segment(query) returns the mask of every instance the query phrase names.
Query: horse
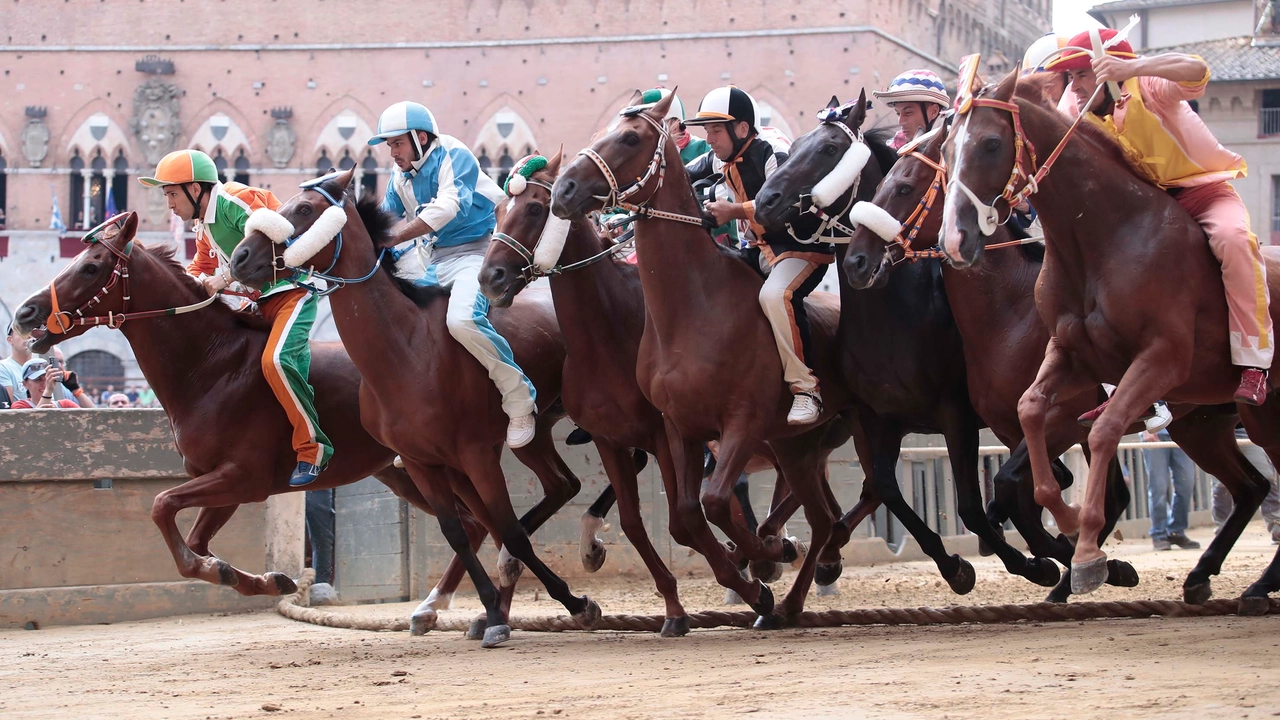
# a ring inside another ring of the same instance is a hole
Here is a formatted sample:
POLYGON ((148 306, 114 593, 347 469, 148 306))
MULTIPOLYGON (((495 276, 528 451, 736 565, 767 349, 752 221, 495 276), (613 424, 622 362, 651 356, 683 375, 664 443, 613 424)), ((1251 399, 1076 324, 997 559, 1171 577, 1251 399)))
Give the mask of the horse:
MULTIPOLYGON (((389 238, 392 221, 372 195, 351 201, 353 169, 310 182, 277 213, 295 238, 303 236, 323 214, 343 216, 339 225, 331 219, 318 225, 336 228, 310 240, 314 255, 305 261, 329 268, 336 289, 330 296, 334 322, 363 378, 360 385, 360 419, 374 438, 397 451, 416 486, 433 505, 443 533, 468 570, 485 608, 485 617, 472 627, 475 636, 483 622, 483 647, 495 647, 511 637, 496 589, 463 532, 453 497, 455 493, 480 517, 489 519, 501 538, 504 550, 529 568, 584 629, 597 625, 601 608, 588 597, 572 595, 567 584, 535 555, 525 528, 537 529, 581 487, 573 478, 572 493, 559 497, 546 496, 526 517, 527 527, 517 520, 499 463, 507 421, 497 390, 482 367, 448 332, 445 321, 446 291, 422 287, 395 278, 392 256, 377 249, 389 238)), ((521 302, 492 316, 526 374, 541 391, 537 395, 540 423, 559 420, 551 411, 560 393, 564 346, 547 292, 523 294, 521 302)), ((276 251, 283 246, 255 228, 237 247, 230 260, 232 277, 256 287, 276 276, 284 260, 276 251)), ((527 464, 549 458, 540 471, 571 475, 546 435, 514 453, 527 464)), ((518 565, 500 560, 500 581, 507 586, 518 577, 518 565)))
MULTIPOLYGON (((1221 270, 1210 252, 1202 229, 1167 193, 1136 176, 1121 148, 1102 131, 1084 122, 1071 124, 1048 105, 1038 84, 1018 82, 1017 72, 975 93, 943 148, 951 174, 942 226, 943 250, 959 269, 978 264, 984 257, 985 237, 1000 205, 1022 192, 1034 192, 1034 201, 1046 233, 1046 256, 1036 289, 1036 305, 1051 336, 1036 379, 1019 400, 1018 413, 1031 457, 1036 500, 1050 510, 1065 533, 1079 527, 1079 537, 1072 560, 1072 589, 1079 593, 1095 590, 1107 576, 1106 555, 1099 547, 1105 472, 1126 429, 1156 400, 1205 405, 1232 403, 1238 375, 1230 363, 1221 270), (1101 381, 1118 385, 1111 401, 1087 435, 1093 455, 1082 508, 1066 506, 1049 472, 1045 427, 1048 409, 1096 386, 1101 381), (1043 166, 1036 168, 1034 148, 1054 148, 1043 166)), ((1253 440, 1275 461, 1280 455, 1280 403, 1273 401, 1261 407, 1238 406, 1240 417, 1253 440)), ((1234 543, 1267 491, 1266 480, 1242 467, 1249 480, 1237 489, 1237 507, 1213 543, 1225 548, 1234 543)), ((1240 600, 1240 613, 1266 612, 1268 593, 1280 588, 1280 552, 1260 579, 1247 589, 1240 600)), ((1268 251, 1266 259, 1273 289, 1280 278, 1280 258, 1268 251)))
POLYGON ((733 521, 729 501, 732 485, 757 447, 765 440, 774 452, 788 486, 800 502, 813 531, 811 549, 825 549, 838 508, 823 481, 822 452, 826 422, 848 407, 849 397, 838 378, 836 339, 839 309, 831 296, 817 293, 808 299, 815 363, 828 407, 815 425, 787 426, 786 416, 791 403, 769 324, 756 306, 762 278, 738 256, 714 242, 703 226, 702 215, 675 145, 662 122, 674 93, 647 110, 629 109, 561 172, 553 186, 551 210, 559 219, 580 218, 592 210, 617 205, 636 213, 635 238, 639 272, 647 311, 635 373, 643 394, 661 411, 676 467, 679 515, 695 548, 708 560, 719 583, 737 592, 759 616, 758 627, 774 627, 793 620, 803 607, 820 553, 808 553, 778 615, 774 615, 773 593, 762 582, 750 583, 740 576, 725 547, 711 534, 707 519, 719 526, 742 553, 753 560, 789 561, 798 555, 793 542, 774 536, 760 538, 733 521), (703 444, 716 438, 721 442, 719 461, 699 499, 703 444), (617 178, 638 178, 620 189, 617 178))
MULTIPOLYGON (((911 432, 941 433, 945 438, 957 489, 958 511, 967 528, 1000 556, 1007 570, 1048 588, 1058 583, 1061 575, 1053 562, 1027 557, 1009 545, 984 515, 978 467, 979 431, 983 425, 970 400, 961 339, 947 301, 937 260, 908 265, 887 277, 881 287, 856 291, 845 275, 850 258, 842 245, 838 245, 841 296, 842 370, 845 384, 861 403, 860 421, 871 442, 876 495, 916 538, 956 594, 967 594, 976 582, 972 566, 957 555, 949 554, 940 536, 917 515, 900 490, 896 474, 903 436, 911 432)), ((767 227, 783 228, 804 218, 806 199, 823 215, 833 234, 852 230, 840 221, 859 195, 869 199, 876 191, 877 184, 830 189, 831 181, 843 174, 844 157, 860 152, 858 131, 866 112, 865 96, 845 107, 834 96, 817 127, 793 143, 789 160, 768 178, 756 199, 756 219, 767 227)), ((897 154, 890 152, 883 165, 894 163, 897 154)))
MULTIPOLYGON (((985 256, 981 267, 962 271, 944 263, 942 273, 946 295, 962 338, 970 394, 977 412, 1012 453, 994 478, 995 493, 987 518, 998 527, 1010 516, 1031 550, 1039 557, 1051 557, 1069 568, 1074 547, 1065 536, 1050 537, 1041 524, 1042 508, 1035 503, 1028 456, 1017 414, 1017 400, 1034 379, 1050 335, 1035 307, 1034 288, 1044 260, 1044 247, 1036 241, 1014 239, 1006 224, 999 226, 991 236, 993 251, 985 256)), ((936 247, 941 220, 941 196, 946 184, 945 169, 940 163, 946 127, 925 136, 905 152, 877 192, 872 206, 856 205, 852 214, 861 224, 852 237, 844 265, 847 281, 855 287, 881 286, 899 263, 937 257, 936 247)), ((1245 464, 1234 439, 1235 409, 1231 405, 1197 411, 1185 406, 1174 406, 1176 420, 1169 430, 1199 466, 1230 484, 1245 464)), ((1056 458, 1077 442, 1087 446, 1087 432, 1075 419, 1098 403, 1096 397, 1086 392, 1051 408, 1045 424, 1050 456, 1056 458)), ((1219 572, 1225 551, 1210 547, 1184 584, 1184 599, 1200 605, 1212 595, 1208 577, 1219 572)), ((1128 489, 1115 458, 1108 473, 1109 492, 1103 538, 1108 534, 1128 500, 1128 489)), ((1131 567, 1119 560, 1108 560, 1108 584, 1130 585, 1138 579, 1131 567)), ((1047 600, 1064 601, 1071 591, 1069 570, 1047 600)), ((1052 465, 1062 487, 1070 486, 1071 476, 1057 459, 1052 465)))
MULTIPOLYGON (((251 575, 210 554, 209 543, 240 506, 293 490, 287 481, 296 460, 291 441, 291 426, 258 368, 268 331, 260 316, 236 311, 205 292, 173 257, 172 247, 148 247, 134 240, 138 223, 136 213, 128 212, 114 217, 51 284, 22 303, 15 314, 15 330, 30 338, 32 350, 39 353, 100 323, 119 329, 131 344, 141 369, 165 410, 189 481, 159 493, 154 500, 151 517, 160 530, 182 576, 231 587, 243 595, 281 595, 297 591, 295 582, 282 572, 251 575), (200 508, 194 526, 184 540, 177 526, 176 514, 191 507, 200 508)), ((310 380, 317 389, 316 408, 337 450, 334 461, 309 489, 326 489, 348 484, 372 475, 417 508, 435 513, 404 471, 391 467, 394 453, 373 439, 358 421, 358 372, 340 343, 314 343, 310 380)), ((446 608, 462 576, 462 565, 454 561, 413 618, 418 628, 433 626, 437 610, 446 608)), ((461 518, 472 543, 478 547, 486 531, 468 512, 461 518)))

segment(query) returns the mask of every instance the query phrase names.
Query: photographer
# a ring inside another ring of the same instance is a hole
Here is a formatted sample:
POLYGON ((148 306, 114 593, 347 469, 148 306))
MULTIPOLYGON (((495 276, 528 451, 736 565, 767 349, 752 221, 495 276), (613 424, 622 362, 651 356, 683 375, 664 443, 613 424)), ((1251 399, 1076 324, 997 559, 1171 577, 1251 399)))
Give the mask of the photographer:
POLYGON ((24 363, 22 370, 22 384, 29 398, 12 403, 12 409, 51 408, 55 407, 68 408, 92 408, 96 406, 92 400, 80 387, 74 372, 66 373, 59 367, 51 364, 43 358, 35 357, 24 363), (76 403, 69 400, 54 400, 53 393, 59 383, 76 397, 76 403))

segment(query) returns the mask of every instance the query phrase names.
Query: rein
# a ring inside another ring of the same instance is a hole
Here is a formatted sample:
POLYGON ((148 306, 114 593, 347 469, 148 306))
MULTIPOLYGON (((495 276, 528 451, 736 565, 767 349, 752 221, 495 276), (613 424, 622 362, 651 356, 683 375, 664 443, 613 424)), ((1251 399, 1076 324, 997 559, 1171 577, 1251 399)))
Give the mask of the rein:
POLYGON ((86 245, 99 244, 108 249, 116 258, 114 269, 109 279, 92 298, 73 311, 61 311, 56 291, 56 279, 48 285, 52 310, 45 323, 46 332, 53 335, 61 335, 78 326, 94 327, 103 325, 118 330, 126 321, 184 314, 205 308, 218 298, 215 294, 203 301, 183 306, 150 311, 127 312, 131 297, 129 287, 129 260, 133 246, 133 239, 119 249, 97 236, 104 226, 117 222, 114 218, 101 224, 88 232, 83 238, 86 245), (106 315, 88 316, 84 313, 103 301, 118 283, 122 286, 123 295, 122 312, 118 313, 108 311, 106 315))
MULTIPOLYGON (((856 232, 856 226, 852 221, 847 225, 839 220, 846 217, 855 204, 861 178, 860 171, 847 191, 848 200, 843 209, 833 214, 829 213, 814 200, 811 193, 803 195, 793 204, 801 213, 815 215, 821 221, 817 229, 809 238, 801 238, 795 235, 793 224, 787 224, 788 234, 799 243, 813 243, 824 239, 834 243, 841 239, 846 244, 856 232), (835 230, 842 234, 837 237, 835 230), (830 235, 823 234, 831 231, 830 235)), ((865 143, 860 132, 856 133, 848 128, 844 123, 836 120, 827 121, 822 123, 837 127, 848 137, 852 144, 865 143)))
MULTIPOLYGON (((339 261, 343 245, 343 233, 340 228, 332 240, 336 243, 332 261, 324 271, 316 271, 313 267, 305 269, 287 265, 282 254, 274 255, 272 265, 274 273, 288 273, 286 280, 296 286, 307 290, 317 297, 324 297, 350 284, 361 283, 371 279, 381 265, 389 248, 382 248, 371 270, 364 276, 357 278, 346 278, 330 274, 339 261), (322 290, 313 284, 316 279, 325 281, 326 287, 322 290)), ((321 178, 299 185, 305 190, 313 190, 320 194, 332 207, 345 208, 345 198, 336 198, 320 185, 327 178, 321 178)), ((287 249, 305 235, 305 232, 288 238, 281 242, 287 249)))

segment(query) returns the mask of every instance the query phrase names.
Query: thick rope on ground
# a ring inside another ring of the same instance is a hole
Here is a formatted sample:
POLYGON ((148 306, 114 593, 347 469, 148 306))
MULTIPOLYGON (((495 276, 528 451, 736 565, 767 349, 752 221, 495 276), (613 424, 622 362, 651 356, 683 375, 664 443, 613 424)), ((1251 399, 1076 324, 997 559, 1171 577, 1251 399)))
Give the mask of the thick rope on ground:
MULTIPOLYGON (((1213 599, 1203 605, 1194 605, 1179 601, 1157 600, 1090 602, 1066 604, 1048 603, 971 606, 870 609, 804 612, 796 618, 796 625, 803 628, 872 625, 911 625, 1074 621, 1105 618, 1196 617, 1235 615, 1238 607, 1238 599, 1213 599)), ((408 618, 384 620, 302 606, 299 602, 314 580, 314 572, 308 568, 298 582, 299 592, 282 598, 278 606, 279 613, 293 620, 330 627, 374 631, 406 631, 410 627, 408 618)), ((751 627, 757 617, 754 612, 713 610, 690 614, 691 628, 751 627)), ((604 615, 595 629, 610 631, 658 632, 666 619, 660 615, 604 615)), ((537 632, 557 632, 582 630, 577 621, 570 616, 510 617, 509 624, 512 629, 537 632)), ((438 631, 462 631, 468 629, 472 619, 463 617, 440 617, 434 629, 438 631)), ((1268 613, 1280 613, 1280 600, 1272 599, 1268 613)))

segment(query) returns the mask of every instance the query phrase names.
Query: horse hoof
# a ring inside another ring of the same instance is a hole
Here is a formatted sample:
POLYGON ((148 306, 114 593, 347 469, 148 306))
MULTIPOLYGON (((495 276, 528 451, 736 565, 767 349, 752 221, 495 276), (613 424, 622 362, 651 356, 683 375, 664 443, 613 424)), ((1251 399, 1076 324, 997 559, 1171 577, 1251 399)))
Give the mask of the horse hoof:
POLYGON ((831 586, 837 581, 842 574, 843 566, 841 562, 827 564, 825 563, 818 563, 815 568, 814 582, 820 587, 831 586))
POLYGON ((762 630, 775 630, 784 628, 786 625, 783 617, 771 613, 759 616, 753 624, 753 629, 762 630))
POLYGON ((773 611, 775 603, 774 595, 771 590, 767 585, 760 583, 760 594, 756 603, 750 605, 751 609, 758 615, 762 617, 771 615, 773 611))
POLYGON ((1045 602, 1058 604, 1067 603, 1071 593, 1071 573, 1069 567, 1064 574, 1062 579, 1057 585, 1045 598, 1045 602))
POLYGON ((735 590, 731 589, 727 589, 723 603, 725 605, 740 605, 745 604, 745 601, 735 590))
POLYGON ((596 573, 603 565, 607 555, 607 550, 603 543, 597 538, 593 538, 587 550, 582 556, 581 560, 584 568, 588 573, 596 573))
POLYGON ((1043 587, 1056 587, 1061 579, 1061 572, 1053 561, 1043 558, 1033 558, 1027 562, 1027 572, 1025 577, 1032 582, 1043 587))
POLYGON ((1088 594, 1098 589, 1106 580, 1108 576, 1107 558, 1103 556, 1083 563, 1073 563, 1071 570, 1071 589, 1073 594, 1088 594))
POLYGON ((584 630, 594 630, 598 625, 602 615, 601 609, 597 603, 586 596, 581 597, 587 604, 586 609, 581 612, 573 615, 574 620, 578 622, 579 626, 584 630))
POLYGON ((817 585, 816 590, 816 595, 819 597, 831 597, 841 595, 837 585, 833 584, 827 585, 817 585))
POLYGON ((312 607, 338 605, 342 603, 338 592, 330 583, 316 583, 311 586, 308 592, 308 605, 312 607))
MULTIPOLYGON (((295 581, 287 575, 279 572, 272 572, 266 574, 265 578, 269 583, 273 583, 278 595, 290 595, 298 592, 298 587, 295 581)), ((222 583, 225 584, 235 584, 233 583, 222 583)))
POLYGON ((1139 584, 1140 579, 1136 570, 1133 566, 1126 562, 1117 560, 1109 560, 1107 564, 1108 572, 1106 583, 1113 586, 1126 588, 1135 587, 1139 584))
POLYGON ((673 618, 666 618, 659 635, 664 638, 682 637, 688 634, 690 630, 690 620, 687 615, 673 618))
POLYGON ((470 640, 483 640, 487 627, 487 620, 484 616, 473 620, 466 634, 466 638, 470 640))
POLYGON ((809 552, 808 544, 794 537, 789 538, 796 548, 797 556, 791 563, 792 569, 799 570, 802 566, 809 552))
POLYGON ((976 574, 972 565, 967 561, 957 555, 952 556, 957 559, 959 563, 959 568, 953 577, 946 579, 951 588, 956 594, 963 595, 967 594, 974 588, 976 581, 976 574))
POLYGON ((984 539, 979 538, 978 545, 978 552, 981 557, 989 557, 995 554, 995 551, 988 545, 984 539))
POLYGON ((500 586, 505 588, 514 586, 518 580, 523 571, 524 567, 523 563, 509 554, 505 545, 499 553, 498 564, 498 573, 500 586))
POLYGON ((420 636, 424 635, 428 632, 435 629, 438 621, 438 614, 433 608, 426 611, 412 615, 410 621, 410 632, 411 636, 420 636))
POLYGON ((779 579, 783 573, 783 568, 781 563, 770 561, 758 561, 751 563, 750 567, 752 575, 757 579, 765 583, 771 583, 779 579))
POLYGON ((486 628, 483 632, 483 638, 481 644, 481 648, 495 648, 511 639, 511 629, 509 625, 504 624, 486 628))
POLYGON ((1270 613, 1271 603, 1269 597, 1265 596, 1242 596, 1239 601, 1237 612, 1240 616, 1262 616, 1270 613))
POLYGON ((800 557, 800 553, 793 538, 785 537, 781 539, 782 550, 781 555, 781 562, 788 564, 794 562, 800 557))
POLYGON ((1184 602, 1194 605, 1204 605, 1212 596, 1211 581, 1205 581, 1205 582, 1183 587, 1184 602))

